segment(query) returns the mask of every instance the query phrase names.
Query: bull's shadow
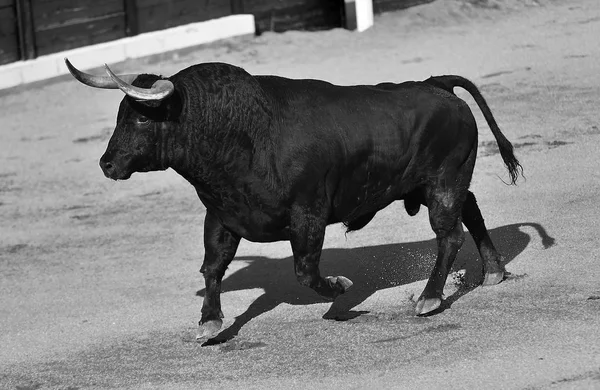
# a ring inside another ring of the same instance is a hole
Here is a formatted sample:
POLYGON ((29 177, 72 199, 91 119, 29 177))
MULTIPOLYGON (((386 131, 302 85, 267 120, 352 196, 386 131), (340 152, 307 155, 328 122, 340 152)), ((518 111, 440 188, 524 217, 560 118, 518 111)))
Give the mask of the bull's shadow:
MULTIPOLYGON (((323 317, 329 319, 346 320, 357 316, 363 313, 350 310, 379 290, 402 285, 429 278, 436 258, 436 240, 381 245, 348 249, 324 249, 321 259, 321 275, 344 275, 355 283, 348 292, 337 299, 323 317)), ((225 342, 236 336, 241 328, 252 319, 273 309, 281 303, 303 305, 326 302, 309 288, 300 286, 296 281, 293 270, 293 260, 291 256, 284 259, 274 259, 263 257, 237 257, 235 261, 241 260, 249 262, 248 266, 226 277, 223 282, 223 292, 259 288, 264 289, 264 293, 253 302, 244 313, 236 317, 233 324, 205 343, 207 345, 225 342)), ((489 231, 492 240, 499 251, 504 257, 504 264, 509 263, 529 245, 531 237, 519 228, 528 226, 534 228, 540 236, 543 245, 546 249, 554 244, 554 239, 548 235, 543 227, 536 223, 519 223, 496 228, 489 231)), ((469 281, 481 281, 482 271, 482 261, 470 236, 467 232, 467 238, 457 257, 453 270, 464 269, 469 281)), ((447 308, 458 299, 473 289, 475 285, 468 283, 443 302, 441 310, 447 308)), ((196 295, 203 296, 206 290, 202 289, 196 295)))

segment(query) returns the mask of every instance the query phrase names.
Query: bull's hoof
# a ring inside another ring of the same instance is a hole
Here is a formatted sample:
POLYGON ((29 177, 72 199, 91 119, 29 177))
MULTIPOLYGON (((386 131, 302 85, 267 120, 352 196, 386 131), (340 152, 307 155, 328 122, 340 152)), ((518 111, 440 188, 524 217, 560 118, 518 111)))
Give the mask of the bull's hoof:
POLYGON ((343 276, 331 277, 333 276, 327 276, 329 277, 324 278, 330 282, 332 286, 337 285, 341 287, 342 289, 341 293, 343 293, 347 291, 353 284, 353 282, 349 279, 343 276))
POLYGON ((499 271, 497 272, 489 272, 485 273, 484 278, 482 285, 483 286, 492 286, 500 283, 504 278, 504 273, 503 271, 499 271))
POLYGON ((420 209, 420 204, 413 205, 409 205, 405 203, 405 208, 409 216, 413 216, 417 215, 420 209))
POLYGON ((425 315, 439 308, 441 304, 441 298, 430 298, 420 297, 418 301, 415 309, 416 315, 425 315))
POLYGON ((199 326, 199 331, 196 337, 196 341, 202 341, 217 335, 221 329, 223 321, 219 319, 217 320, 210 320, 204 323, 199 326))
POLYGON ((323 278, 325 283, 321 284, 322 285, 314 290, 323 298, 329 301, 334 301, 339 295, 343 294, 351 287, 353 283, 347 278, 342 276, 330 276, 323 278))

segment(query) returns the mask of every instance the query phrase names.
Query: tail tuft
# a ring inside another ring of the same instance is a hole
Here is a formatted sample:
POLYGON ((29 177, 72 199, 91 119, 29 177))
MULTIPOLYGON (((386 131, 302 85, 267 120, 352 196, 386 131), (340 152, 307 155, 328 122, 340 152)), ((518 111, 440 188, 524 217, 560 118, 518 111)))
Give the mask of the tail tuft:
POLYGON ((508 184, 516 185, 519 176, 523 176, 523 167, 515 156, 514 151, 513 145, 502 135, 502 137, 497 137, 498 147, 499 145, 500 154, 508 171, 510 178, 510 183, 508 184))

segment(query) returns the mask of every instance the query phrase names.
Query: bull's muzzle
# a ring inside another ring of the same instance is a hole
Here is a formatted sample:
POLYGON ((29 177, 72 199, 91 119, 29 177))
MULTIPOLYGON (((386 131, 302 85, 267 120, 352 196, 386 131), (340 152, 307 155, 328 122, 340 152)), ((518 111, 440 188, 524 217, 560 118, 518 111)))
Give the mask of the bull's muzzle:
POLYGON ((115 166, 112 162, 108 161, 103 160, 105 159, 100 159, 99 164, 104 174, 107 178, 115 179, 116 174, 116 170, 115 166))
POLYGON ((99 164, 105 176, 110 179, 117 180, 126 180, 131 176, 131 172, 126 172, 122 169, 119 169, 118 164, 114 162, 104 156, 100 159, 99 164))

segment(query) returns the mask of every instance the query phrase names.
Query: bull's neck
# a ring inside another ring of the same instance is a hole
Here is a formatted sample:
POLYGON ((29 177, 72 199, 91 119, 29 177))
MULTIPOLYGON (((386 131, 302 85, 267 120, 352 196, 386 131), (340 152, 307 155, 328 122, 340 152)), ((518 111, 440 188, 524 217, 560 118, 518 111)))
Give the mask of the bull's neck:
POLYGON ((179 138, 172 148, 174 158, 170 165, 173 169, 193 185, 200 197, 207 207, 227 208, 234 195, 242 185, 241 181, 251 174, 253 153, 253 145, 246 140, 244 136, 227 133, 220 138, 208 137, 191 123, 189 129, 182 134, 186 135, 179 138))
POLYGON ((245 133, 237 134, 229 131, 220 136, 210 136, 201 132, 200 129, 195 128, 195 124, 190 124, 188 129, 169 143, 172 157, 169 166, 189 180, 197 180, 201 181, 217 177, 225 179, 234 174, 238 175, 250 169, 254 146, 245 133))
POLYGON ((271 121, 271 109, 270 104, 257 80, 241 69, 223 64, 205 64, 189 69, 195 75, 181 74, 186 78, 184 83, 175 82, 181 97, 182 108, 177 127, 170 142, 171 156, 169 165, 197 188, 207 188, 207 191, 227 191, 223 188, 237 185, 240 178, 259 167, 253 166, 253 157, 258 149, 263 154, 272 148, 271 121))

